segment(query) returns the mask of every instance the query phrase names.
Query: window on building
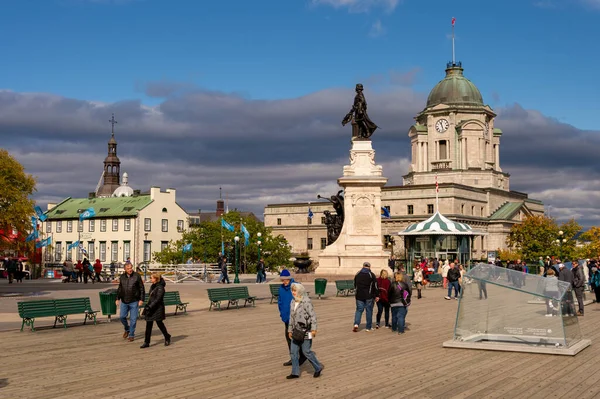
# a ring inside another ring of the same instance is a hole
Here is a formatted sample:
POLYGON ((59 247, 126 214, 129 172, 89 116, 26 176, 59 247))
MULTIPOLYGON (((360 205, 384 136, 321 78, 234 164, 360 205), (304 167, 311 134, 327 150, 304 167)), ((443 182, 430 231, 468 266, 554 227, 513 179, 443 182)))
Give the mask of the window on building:
POLYGON ((281 218, 277 218, 277 225, 281 225, 282 221, 281 218))
POLYGON ((165 207, 166 208, 162 208, 162 212, 165 213, 167 213, 167 208, 165 207))
POLYGON ((96 258, 95 254, 94 241, 90 241, 89 243, 88 241, 88 259, 92 260, 96 258))
POLYGON ((123 244, 123 260, 126 261, 130 256, 130 241, 124 241, 123 244))
POLYGON ((102 219, 100 222, 100 231, 102 232, 106 232, 106 219, 102 219))
POLYGON ((67 241, 65 244, 67 249, 66 252, 66 260, 72 260, 72 249, 69 249, 69 248, 72 243, 71 241, 67 241))
POLYGON ((464 204, 461 204, 461 214, 464 214, 464 204))
POLYGON ((472 215, 475 215, 475 206, 472 206, 472 215))
POLYGON ((68 221, 67 222, 67 233, 71 233, 73 229, 73 222, 74 221, 70 220, 68 221))
POLYGON ((62 221, 57 221, 56 224, 56 231, 57 233, 61 233, 62 231, 62 221))
POLYGON ((151 219, 149 218, 145 218, 144 221, 144 231, 148 231, 147 232, 151 231, 151 219))
POLYGON ((44 248, 46 248, 45 251, 45 261, 47 262, 51 262, 52 260, 52 255, 50 251, 49 251, 47 247, 44 248))
POLYGON ((322 216, 324 217, 321 217, 321 224, 325 225, 326 223, 326 217, 322 216))
POLYGON ((131 229, 131 220, 132 219, 128 218, 124 220, 124 231, 130 231, 131 229))
POLYGON ((55 261, 58 262, 62 261, 62 242, 59 241, 55 243, 55 261))
POLYGON ((143 252, 143 261, 148 262, 151 260, 151 241, 144 241, 143 246, 144 251, 143 252))
POLYGON ((407 205, 407 214, 409 215, 413 215, 414 213, 414 206, 412 205, 407 205))
POLYGON ((321 249, 325 249, 326 247, 327 242, 326 238, 321 238, 321 249))
POLYGON ((428 214, 433 214, 434 212, 434 205, 432 204, 428 204, 427 206, 427 210, 428 214))
POLYGON ((312 238, 308 238, 307 241, 307 248, 308 250, 312 250, 313 248, 313 240, 312 238))
POLYGON ((82 250, 83 245, 80 243, 77 248, 76 251, 77 259, 78 261, 83 259, 83 255, 82 250))
POLYGON ((116 232, 117 230, 118 232, 119 224, 119 220, 117 219, 113 219, 112 222, 112 231, 116 232))
POLYGON ((177 223, 177 227, 178 231, 183 231, 184 229, 184 221, 182 220, 178 220, 177 223))
POLYGON ((439 143, 439 158, 440 160, 444 160, 449 159, 447 147, 447 141, 445 140, 440 140, 439 143))
POLYGON ((481 207, 481 212, 480 216, 482 216, 483 218, 484 214, 484 207, 481 207))
POLYGON ((111 241, 111 262, 117 262, 118 260, 118 241, 111 241))
POLYGON ((169 241, 161 241, 161 249, 160 249, 161 251, 165 250, 168 246, 169 241))
POLYGON ((94 232, 95 230, 95 220, 89 220, 89 232, 94 232))
POLYGON ((78 232, 83 232, 83 221, 78 221, 78 232))
POLYGON ((52 223, 53 222, 49 221, 47 222, 46 223, 46 233, 51 233, 52 231, 52 223))
POLYGON ((99 258, 101 262, 105 262, 106 260, 106 243, 105 241, 101 241, 100 243, 99 241, 99 258))
POLYGON ((168 232, 168 220, 166 219, 162 219, 161 222, 161 231, 164 232, 168 232))

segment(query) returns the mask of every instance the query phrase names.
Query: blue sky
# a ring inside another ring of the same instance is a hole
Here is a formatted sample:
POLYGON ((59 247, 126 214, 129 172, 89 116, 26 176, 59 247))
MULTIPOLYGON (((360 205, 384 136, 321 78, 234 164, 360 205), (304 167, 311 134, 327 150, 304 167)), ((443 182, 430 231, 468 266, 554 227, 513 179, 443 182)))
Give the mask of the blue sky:
POLYGON ((252 99, 276 99, 297 97, 329 87, 351 87, 358 81, 373 82, 372 89, 385 89, 374 76, 405 76, 401 83, 425 93, 442 77, 445 63, 451 58, 450 19, 456 16, 457 58, 463 62, 465 73, 481 90, 485 101, 494 107, 518 103, 583 129, 598 129, 596 112, 600 107, 598 68, 600 57, 596 41, 600 34, 600 2, 592 0, 507 0, 500 2, 461 1, 373 0, 263 0, 256 1, 145 0, 31 0, 5 2, 0 17, 0 49, 3 61, 0 65, 0 87, 22 92, 47 92, 73 98, 110 102, 140 98, 145 104, 157 104, 160 100, 146 95, 144 88, 148 82, 199 86, 211 90, 239 93, 252 99))

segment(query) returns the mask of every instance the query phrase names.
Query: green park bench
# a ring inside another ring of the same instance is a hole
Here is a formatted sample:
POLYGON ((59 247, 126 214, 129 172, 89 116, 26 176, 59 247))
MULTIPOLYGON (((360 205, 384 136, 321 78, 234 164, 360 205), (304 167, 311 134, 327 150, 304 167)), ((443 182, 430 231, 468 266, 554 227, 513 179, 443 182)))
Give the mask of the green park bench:
POLYGON ((352 280, 336 280, 335 282, 337 291, 336 294, 336 298, 339 294, 347 296, 355 292, 354 281, 352 280))
POLYGON ((249 295, 248 286, 239 286, 241 287, 223 288, 217 288, 207 289, 209 299, 211 302, 209 307, 209 311, 214 307, 221 309, 221 301, 228 301, 227 309, 229 309, 230 305, 234 305, 239 309, 239 301, 244 299, 244 308, 249 303, 255 306, 256 297, 249 295))
MULTIPOLYGON (((175 315, 177 315, 177 312, 180 310, 187 314, 187 308, 188 302, 181 302, 179 291, 166 291, 163 299, 165 306, 176 306, 175 315)), ((139 309, 140 315, 144 308, 148 304, 149 295, 146 295, 143 305, 139 309)))
POLYGON ((442 278, 441 274, 440 274, 435 273, 428 276, 429 285, 432 287, 438 287, 442 286, 442 278))
POLYGON ((271 300, 270 302, 272 305, 273 301, 273 300, 278 299, 279 295, 279 289, 281 285, 279 284, 271 284, 269 285, 271 296, 271 300))
POLYGON ((22 319, 22 323, 21 332, 25 325, 30 326, 32 331, 35 331, 34 323, 36 318, 43 317, 55 317, 53 328, 55 328, 57 322, 62 322, 64 328, 67 328, 67 319, 68 315, 77 314, 85 314, 84 325, 86 324, 88 319, 91 320, 96 324, 96 312, 91 307, 90 299, 87 297, 83 298, 77 298, 50 300, 42 300, 17 302, 19 315, 22 319))

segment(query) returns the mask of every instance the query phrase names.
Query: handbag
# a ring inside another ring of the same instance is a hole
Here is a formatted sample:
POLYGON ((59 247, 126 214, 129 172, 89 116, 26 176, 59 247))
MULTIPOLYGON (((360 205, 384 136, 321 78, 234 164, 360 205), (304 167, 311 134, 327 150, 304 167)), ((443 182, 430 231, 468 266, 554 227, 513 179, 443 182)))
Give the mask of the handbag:
POLYGON ((305 339, 305 336, 307 331, 305 328, 299 327, 294 327, 292 333, 292 338, 295 342, 299 343, 303 343, 305 339))

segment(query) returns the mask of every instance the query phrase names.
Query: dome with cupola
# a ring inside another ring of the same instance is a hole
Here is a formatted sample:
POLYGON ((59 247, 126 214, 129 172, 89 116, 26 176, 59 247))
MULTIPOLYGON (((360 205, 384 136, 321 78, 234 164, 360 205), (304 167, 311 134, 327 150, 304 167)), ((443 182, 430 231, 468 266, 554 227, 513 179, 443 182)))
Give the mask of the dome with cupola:
POLYGON ((471 81, 464 77, 462 65, 459 61, 458 63, 448 63, 446 70, 446 77, 437 84, 431 91, 428 97, 426 109, 441 104, 453 106, 474 106, 479 107, 484 106, 482 96, 479 90, 471 81))

